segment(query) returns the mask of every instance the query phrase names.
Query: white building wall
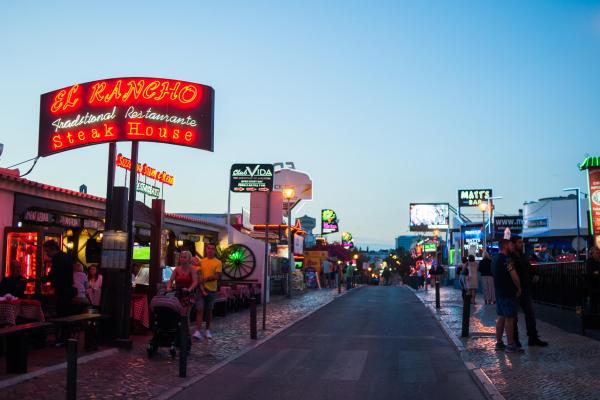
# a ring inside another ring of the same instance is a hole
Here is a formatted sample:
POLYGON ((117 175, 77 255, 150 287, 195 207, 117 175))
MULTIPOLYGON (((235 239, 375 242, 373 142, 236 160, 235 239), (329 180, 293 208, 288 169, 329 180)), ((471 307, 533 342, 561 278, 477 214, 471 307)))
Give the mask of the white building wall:
MULTIPOLYGON (((535 234, 545 232, 550 230, 569 229, 576 229, 576 200, 573 198, 564 198, 562 199, 551 199, 524 204, 524 227, 523 232, 525 237, 535 234), (529 222, 535 220, 541 219, 547 219, 547 226, 532 228, 528 227, 529 222)), ((588 199, 580 199, 580 214, 581 228, 582 232, 587 231, 588 222, 587 224, 588 199)))

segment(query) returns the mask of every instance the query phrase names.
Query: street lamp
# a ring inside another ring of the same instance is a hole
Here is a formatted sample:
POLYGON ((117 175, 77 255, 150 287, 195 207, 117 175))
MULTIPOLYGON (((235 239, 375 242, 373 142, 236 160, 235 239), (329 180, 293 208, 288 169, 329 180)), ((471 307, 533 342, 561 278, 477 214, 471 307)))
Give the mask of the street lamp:
POLYGON ((493 235, 492 229, 492 224, 494 220, 494 209, 493 202, 491 202, 491 200, 502 199, 504 198, 501 196, 493 196, 488 198, 487 199, 488 214, 489 218, 488 217, 489 233, 493 235))
POLYGON ((576 251, 577 256, 576 259, 580 261, 580 252, 579 248, 580 238, 580 189, 579 187, 576 187, 572 188, 566 188, 562 190, 566 192, 572 191, 576 192, 576 210, 577 214, 576 219, 577 233, 576 246, 574 246, 576 251))
POLYGON ((487 237, 485 225, 485 214, 488 209, 488 204, 483 202, 479 204, 479 207, 482 212, 482 223, 483 243, 483 252, 487 251, 487 237))
POLYGON ((291 201, 295 195, 295 191, 293 187, 288 187, 283 189, 283 196, 287 202, 287 217, 288 239, 288 258, 289 262, 288 273, 288 286, 287 297, 291 299, 292 289, 292 272, 295 265, 293 258, 293 235, 291 229, 291 201))

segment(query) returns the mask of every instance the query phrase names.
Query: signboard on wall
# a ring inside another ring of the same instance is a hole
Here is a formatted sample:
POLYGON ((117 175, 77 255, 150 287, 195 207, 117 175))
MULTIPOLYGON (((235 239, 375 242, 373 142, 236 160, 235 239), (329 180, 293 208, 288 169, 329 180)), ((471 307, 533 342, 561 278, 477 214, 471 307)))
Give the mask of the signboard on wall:
POLYGON ((230 177, 230 190, 234 192, 265 192, 272 191, 273 187, 273 182, 274 170, 272 164, 233 164, 231 168, 230 177))
POLYGON ((479 206, 483 202, 485 202, 493 196, 492 189, 462 189, 458 191, 458 201, 459 207, 468 207, 479 206))
POLYGON ((184 81, 158 78, 136 77, 126 77, 101 80, 78 84, 43 94, 40 100, 40 114, 38 156, 42 157, 85 146, 102 143, 124 141, 148 141, 165 143, 213 151, 214 121, 214 90, 208 86, 184 81))
POLYGON ((512 233, 521 233, 523 226, 523 215, 517 215, 515 216, 496 216, 494 219, 494 223, 496 231, 500 233, 504 233, 505 229, 509 228, 512 233))
POLYGON ((410 203, 410 210, 409 227, 410 231, 425 231, 439 229, 447 229, 449 225, 449 203, 410 203))

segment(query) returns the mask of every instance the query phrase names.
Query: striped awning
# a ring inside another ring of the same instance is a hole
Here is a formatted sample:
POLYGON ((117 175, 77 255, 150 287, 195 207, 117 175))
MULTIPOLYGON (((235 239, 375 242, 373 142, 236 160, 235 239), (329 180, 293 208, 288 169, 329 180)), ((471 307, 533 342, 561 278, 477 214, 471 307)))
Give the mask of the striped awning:
POLYGON ((583 171, 593 167, 600 167, 600 157, 598 156, 594 156, 592 157, 588 157, 580 164, 579 165, 579 169, 583 171))

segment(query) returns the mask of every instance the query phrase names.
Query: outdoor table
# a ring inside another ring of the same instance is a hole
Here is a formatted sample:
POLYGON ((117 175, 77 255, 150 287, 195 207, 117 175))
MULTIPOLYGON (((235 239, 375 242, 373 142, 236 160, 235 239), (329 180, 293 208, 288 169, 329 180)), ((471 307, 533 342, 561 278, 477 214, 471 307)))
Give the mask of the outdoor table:
POLYGON ((140 294, 133 294, 131 304, 131 315, 133 319, 139 321, 145 328, 149 328, 149 312, 148 303, 146 295, 140 294))
POLYGON ((45 317, 40 302, 36 300, 18 299, 17 300, 5 301, 0 301, 0 326, 7 325, 15 325, 18 317, 27 318, 25 319, 45 322, 45 317))

